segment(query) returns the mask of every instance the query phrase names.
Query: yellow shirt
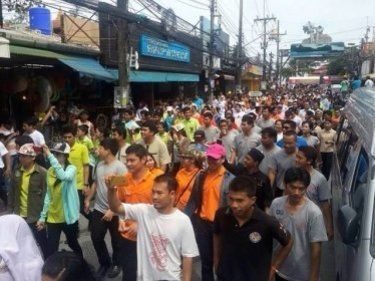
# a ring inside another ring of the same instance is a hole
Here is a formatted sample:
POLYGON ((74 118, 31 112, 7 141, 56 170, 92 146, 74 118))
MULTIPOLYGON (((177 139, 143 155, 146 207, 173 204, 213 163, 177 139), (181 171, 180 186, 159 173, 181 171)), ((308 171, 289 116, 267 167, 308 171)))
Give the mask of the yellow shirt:
POLYGON ((28 206, 28 199, 29 183, 31 174, 34 172, 35 166, 34 166, 28 171, 27 171, 23 168, 21 168, 22 174, 22 181, 20 193, 20 216, 26 218, 28 214, 27 212, 28 206))
POLYGON ((195 131, 199 128, 200 125, 197 119, 193 118, 189 118, 188 120, 186 119, 183 120, 182 123, 184 125, 184 129, 188 138, 191 140, 189 141, 194 141, 194 135, 195 131))
POLYGON ((84 185, 84 167, 85 165, 89 165, 89 155, 87 147, 83 144, 75 143, 71 149, 68 159, 70 163, 76 167, 77 171, 77 188, 78 190, 82 190, 84 185))
POLYGON ((65 219, 63 207, 62 190, 62 180, 58 183, 56 183, 57 179, 56 175, 53 169, 51 168, 50 168, 47 173, 47 184, 48 192, 50 196, 50 204, 48 210, 47 222, 52 223, 64 223, 65 219))
POLYGON ((77 143, 85 145, 89 151, 94 148, 94 145, 92 141, 88 136, 84 136, 82 140, 78 138, 76 140, 77 143))
POLYGON ((89 154, 89 162, 90 166, 94 167, 96 164, 97 163, 95 158, 95 154, 93 151, 94 147, 94 143, 93 142, 88 136, 84 136, 84 137, 82 140, 78 138, 76 138, 76 142, 80 144, 82 144, 86 146, 88 150, 89 154))
POLYGON ((170 140, 171 140, 170 135, 166 132, 161 135, 160 133, 155 134, 166 144, 167 146, 170 140))

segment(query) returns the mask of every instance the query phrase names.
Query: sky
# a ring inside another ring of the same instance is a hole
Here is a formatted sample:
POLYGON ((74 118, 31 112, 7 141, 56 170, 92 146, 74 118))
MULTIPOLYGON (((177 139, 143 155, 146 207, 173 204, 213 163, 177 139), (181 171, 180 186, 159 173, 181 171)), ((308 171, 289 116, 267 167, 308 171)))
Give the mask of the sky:
MULTIPOLYGON (((280 22, 280 33, 288 33, 281 38, 281 48, 289 48, 291 43, 300 43, 302 39, 307 38, 307 34, 303 34, 303 25, 310 21, 315 24, 323 26, 324 32, 331 36, 334 42, 342 42, 359 44, 365 33, 367 25, 371 27, 370 40, 372 39, 373 33, 372 26, 375 26, 375 0, 369 0, 263 0, 244 0, 244 30, 245 44, 250 43, 246 46, 249 54, 254 56, 257 52, 261 52, 260 45, 261 39, 254 40, 262 34, 263 27, 261 23, 255 24, 253 19, 264 16, 263 8, 265 3, 265 16, 275 16, 280 22)), ((194 24, 198 21, 201 15, 209 17, 209 0, 154 0, 165 7, 173 9, 176 15, 194 24)), ((218 0, 218 11, 222 16, 222 28, 231 35, 231 45, 237 40, 239 16, 239 4, 240 0, 218 0)), ((270 22, 267 27, 268 30, 276 29, 276 22, 270 22)), ((136 7, 136 0, 130 0, 130 7, 136 7)), ((270 42, 270 50, 275 49, 276 42, 270 42)))
MULTIPOLYGON (((248 55, 254 56, 260 51, 261 35, 263 31, 262 23, 254 23, 254 18, 266 16, 275 16, 280 22, 280 32, 288 34, 281 37, 281 48, 289 49, 291 43, 299 43, 309 35, 303 33, 303 25, 310 21, 314 24, 323 26, 324 32, 331 36, 334 42, 341 42, 359 44, 361 39, 365 34, 367 25, 371 27, 370 35, 370 41, 373 37, 373 26, 375 26, 375 0, 359 0, 355 1, 351 0, 244 0, 244 8, 243 12, 244 16, 243 26, 244 32, 244 43, 248 55)), ((172 8, 176 15, 180 17, 194 25, 199 21, 199 17, 202 16, 209 18, 209 6, 210 0, 154 0, 162 6, 166 8, 172 8)), ((230 35, 232 46, 237 42, 239 15, 239 4, 240 0, 217 0, 218 4, 218 12, 222 17, 222 29, 230 35)), ((139 12, 142 9, 137 0, 129 0, 129 7, 131 11, 139 12)), ((62 0, 43 0, 43 2, 52 3, 57 7, 60 5, 66 9, 67 4, 62 0)), ((270 21, 267 26, 267 31, 276 30, 276 21, 270 21)), ((269 44, 269 52, 275 50, 276 43, 272 40, 269 44)), ((116 0, 101 0, 115 5, 116 0)), ((146 13, 144 10, 139 13, 146 13)))

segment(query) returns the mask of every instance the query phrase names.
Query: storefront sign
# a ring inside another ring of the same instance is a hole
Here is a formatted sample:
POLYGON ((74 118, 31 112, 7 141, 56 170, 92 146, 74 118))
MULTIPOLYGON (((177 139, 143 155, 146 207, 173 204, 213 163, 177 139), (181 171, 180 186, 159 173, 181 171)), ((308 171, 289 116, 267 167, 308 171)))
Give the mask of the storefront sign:
POLYGON ((155 57, 164 59, 168 60, 184 62, 190 62, 190 49, 184 45, 172 42, 170 42, 151 37, 145 35, 141 35, 140 40, 140 51, 141 55, 155 57))

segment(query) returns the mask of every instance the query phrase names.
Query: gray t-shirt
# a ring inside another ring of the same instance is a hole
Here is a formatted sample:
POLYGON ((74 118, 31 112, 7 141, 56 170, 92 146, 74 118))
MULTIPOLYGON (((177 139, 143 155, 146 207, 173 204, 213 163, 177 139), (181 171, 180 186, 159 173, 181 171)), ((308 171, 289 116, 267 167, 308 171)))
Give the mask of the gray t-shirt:
POLYGON ((253 148, 257 147, 260 143, 261 139, 261 137, 258 133, 251 132, 250 136, 246 136, 242 133, 236 136, 234 140, 234 148, 237 154, 237 161, 238 163, 242 163, 244 158, 249 151, 253 148))
POLYGON ((268 175, 269 165, 270 167, 270 162, 274 154, 275 154, 282 149, 281 148, 275 144, 273 148, 269 150, 266 150, 263 145, 259 145, 256 149, 263 153, 264 157, 259 166, 259 169, 263 174, 268 175))
POLYGON ((104 161, 100 161, 97 165, 95 175, 96 191, 96 195, 95 200, 94 209, 102 213, 104 213, 109 209, 107 197, 107 188, 105 182, 105 176, 110 175, 124 175, 126 171, 125 165, 117 159, 108 165, 104 161))
POLYGON ((216 127, 212 125, 208 128, 204 126, 198 128, 198 130, 201 130, 205 132, 205 136, 207 144, 208 143, 214 143, 218 139, 220 134, 220 130, 216 127))
POLYGON ((329 200, 332 198, 328 183, 324 175, 315 169, 314 168, 311 174, 311 181, 309 186, 307 190, 307 197, 311 200, 318 205, 319 203, 324 201, 329 200))
POLYGON ((261 134, 262 128, 258 126, 257 126, 255 123, 253 128, 252 129, 253 134, 254 133, 261 134))
POLYGON ((274 127, 275 120, 271 119, 266 120, 261 117, 261 118, 258 119, 256 123, 257 123, 258 126, 262 129, 269 127, 274 127))
POLYGON ((237 131, 231 131, 225 136, 221 137, 222 145, 225 147, 226 151, 226 156, 227 160, 229 160, 232 152, 231 149, 233 146, 234 140, 238 133, 237 131))
MULTIPOLYGON (((275 199, 272 203, 270 208, 270 212, 290 233, 293 238, 293 246, 290 253, 279 269, 278 275, 284 279, 296 281, 308 281, 310 272, 310 243, 328 241, 327 237, 326 230, 322 213, 318 206, 306 197, 306 201, 304 205, 300 207, 299 211, 294 214, 289 214, 286 208, 286 201, 289 196, 284 196, 275 199)), ((279 247, 278 242, 275 247, 276 249, 279 247)))
POLYGON ((281 150, 275 153, 271 158, 269 162, 269 169, 271 169, 275 170, 276 174, 276 185, 279 189, 283 190, 285 189, 283 179, 284 181, 284 175, 287 169, 288 169, 294 166, 295 164, 296 155, 294 154, 290 155, 286 154, 285 150, 281 148, 281 150))

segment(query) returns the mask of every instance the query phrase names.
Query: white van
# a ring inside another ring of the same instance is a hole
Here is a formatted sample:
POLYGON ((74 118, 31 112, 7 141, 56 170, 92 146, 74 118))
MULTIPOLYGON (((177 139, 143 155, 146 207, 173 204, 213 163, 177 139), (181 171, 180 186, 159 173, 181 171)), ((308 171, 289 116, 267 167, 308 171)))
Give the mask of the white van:
POLYGON ((345 281, 364 281, 375 280, 375 217, 374 213, 375 185, 374 175, 375 171, 375 125, 375 89, 362 88, 352 93, 344 109, 343 117, 337 130, 337 149, 331 174, 331 184, 333 199, 332 203, 335 228, 335 248, 336 280, 345 281))

